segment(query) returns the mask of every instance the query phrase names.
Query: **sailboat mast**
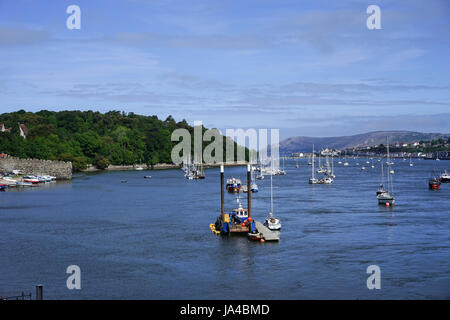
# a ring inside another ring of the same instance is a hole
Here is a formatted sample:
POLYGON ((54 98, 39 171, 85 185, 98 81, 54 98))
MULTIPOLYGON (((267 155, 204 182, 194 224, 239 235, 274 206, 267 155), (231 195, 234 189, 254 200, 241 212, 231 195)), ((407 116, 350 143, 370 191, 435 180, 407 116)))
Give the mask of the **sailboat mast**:
MULTIPOLYGON (((271 211, 269 212, 273 213, 273 192, 272 187, 273 189, 272 182, 272 175, 273 177, 272 173, 270 176, 271 192, 271 211)), ((273 162, 272 164, 272 171, 273 169, 273 162)))
POLYGON ((314 172, 315 170, 315 157, 314 150, 314 146, 313 144, 312 157, 312 177, 314 180, 315 176, 314 172))

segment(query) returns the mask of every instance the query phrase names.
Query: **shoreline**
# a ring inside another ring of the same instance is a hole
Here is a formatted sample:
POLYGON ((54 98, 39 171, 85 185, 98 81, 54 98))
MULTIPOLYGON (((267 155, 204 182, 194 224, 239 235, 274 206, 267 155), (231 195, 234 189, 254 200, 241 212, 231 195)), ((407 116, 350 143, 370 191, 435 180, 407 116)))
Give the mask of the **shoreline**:
MULTIPOLYGON (((155 170, 159 170, 180 169, 181 165, 162 163, 154 165, 147 166, 149 165, 111 165, 105 169, 98 169, 91 165, 86 169, 79 172, 83 173, 95 172, 110 171, 141 171, 136 168, 142 168, 142 171, 155 170)), ((248 165, 248 162, 236 162, 234 163, 224 163, 224 167, 231 167, 244 166, 248 165)), ((220 167, 221 163, 216 163, 218 164, 213 164, 203 165, 204 169, 212 168, 216 168, 220 167)))

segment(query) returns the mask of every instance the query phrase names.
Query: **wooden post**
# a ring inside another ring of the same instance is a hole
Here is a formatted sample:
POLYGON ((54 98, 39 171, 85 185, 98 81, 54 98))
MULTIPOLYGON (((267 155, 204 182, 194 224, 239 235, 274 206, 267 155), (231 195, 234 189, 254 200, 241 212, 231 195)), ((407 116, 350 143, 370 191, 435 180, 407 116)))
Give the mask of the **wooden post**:
POLYGON ((224 167, 222 164, 220 167, 220 175, 221 193, 221 217, 222 223, 225 219, 224 200, 224 167))
POLYGON ((251 170, 250 164, 248 164, 247 169, 247 193, 248 211, 248 216, 250 219, 251 215, 251 174, 250 170, 251 170))
POLYGON ((43 286, 41 285, 37 285, 36 288, 36 300, 43 300, 43 286))

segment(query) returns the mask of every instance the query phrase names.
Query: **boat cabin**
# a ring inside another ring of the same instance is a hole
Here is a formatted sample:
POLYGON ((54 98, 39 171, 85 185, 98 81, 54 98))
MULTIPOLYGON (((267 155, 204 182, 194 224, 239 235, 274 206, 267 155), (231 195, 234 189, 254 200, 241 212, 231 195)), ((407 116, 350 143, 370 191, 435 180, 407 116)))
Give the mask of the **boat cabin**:
POLYGON ((232 210, 232 217, 236 219, 240 224, 248 219, 248 210, 241 207, 232 210))

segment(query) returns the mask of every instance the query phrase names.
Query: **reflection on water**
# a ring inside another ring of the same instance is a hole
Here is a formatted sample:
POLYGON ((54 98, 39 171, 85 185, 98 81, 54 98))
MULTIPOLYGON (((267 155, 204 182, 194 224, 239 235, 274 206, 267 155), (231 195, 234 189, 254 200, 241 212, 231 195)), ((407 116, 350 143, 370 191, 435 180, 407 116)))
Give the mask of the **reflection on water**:
MULTIPOLYGON (((220 211, 219 177, 217 169, 207 169, 205 180, 187 181, 179 170, 151 171, 152 179, 143 179, 148 172, 112 172, 76 176, 72 182, 48 184, 37 188, 14 189, 0 194, 0 296, 32 291, 35 284, 43 283, 46 299, 99 299, 103 298, 154 299, 241 299, 294 299, 317 298, 321 299, 436 298, 450 298, 450 279, 448 274, 450 257, 450 184, 443 184, 441 191, 428 191, 427 180, 432 170, 448 169, 449 161, 416 161, 414 168, 403 162, 395 163, 394 185, 396 194, 396 206, 388 208, 377 204, 375 193, 380 179, 380 168, 362 170, 350 159, 350 166, 335 165, 336 180, 333 185, 308 185, 311 167, 301 160, 299 169, 295 168, 296 161, 286 161, 287 176, 274 177, 274 214, 281 219, 283 226, 280 243, 257 243, 238 236, 227 238, 217 237, 210 232, 208 225, 214 222, 220 211), (80 265, 82 275, 82 291, 66 289, 66 267, 72 264, 80 265), (366 286, 366 267, 372 264, 380 265, 382 275, 382 290, 368 290, 366 286)), ((254 195, 252 205, 253 217, 261 221, 268 215, 270 204, 269 179, 258 181, 260 192, 254 195)), ((246 180, 244 168, 225 168, 226 178, 233 176, 246 180)), ((236 207, 235 195, 225 194, 226 211, 236 207)), ((246 205, 245 194, 241 200, 246 205)))

